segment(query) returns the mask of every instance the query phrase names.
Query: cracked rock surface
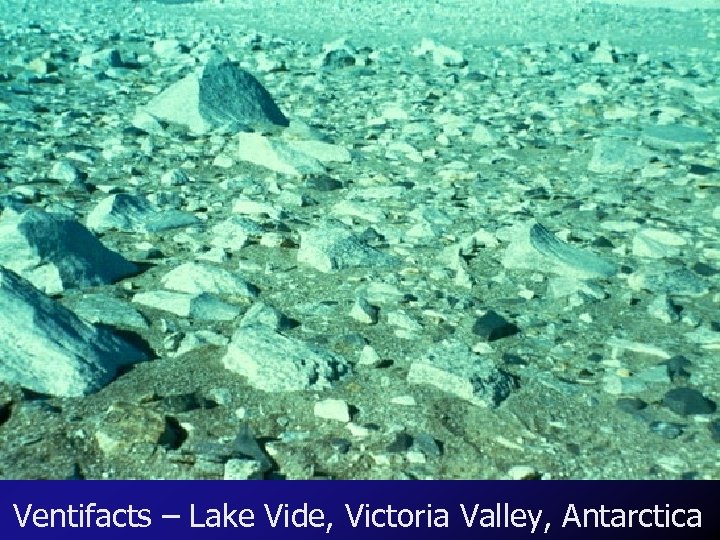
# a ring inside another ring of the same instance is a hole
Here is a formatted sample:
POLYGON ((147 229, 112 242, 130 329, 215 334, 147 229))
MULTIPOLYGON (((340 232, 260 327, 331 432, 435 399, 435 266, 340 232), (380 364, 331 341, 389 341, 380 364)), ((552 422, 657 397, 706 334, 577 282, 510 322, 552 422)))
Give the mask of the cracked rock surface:
POLYGON ((713 478, 720 478, 720 369, 720 13, 703 2, 664 2, 684 9, 637 8, 637 2, 444 0, 439 2, 209 1, 7 0, 0 10, 0 478, 713 478))

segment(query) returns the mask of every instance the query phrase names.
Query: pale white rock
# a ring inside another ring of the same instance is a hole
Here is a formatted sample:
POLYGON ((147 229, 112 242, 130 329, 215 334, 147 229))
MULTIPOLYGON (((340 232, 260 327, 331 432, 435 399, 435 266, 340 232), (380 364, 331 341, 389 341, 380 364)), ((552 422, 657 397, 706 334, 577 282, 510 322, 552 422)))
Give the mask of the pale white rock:
POLYGON ((75 165, 68 161, 64 160, 61 160, 54 163, 50 171, 49 178, 70 184, 81 182, 83 178, 83 174, 75 165))
POLYGON ((144 329, 150 328, 147 320, 134 308, 127 302, 102 293, 97 294, 87 294, 76 300, 70 301, 66 305, 71 308, 73 312, 86 321, 94 324, 99 323, 112 326, 120 326, 144 329))
POLYGON ((420 43, 412 52, 414 56, 420 57, 430 55, 434 64, 439 66, 452 67, 462 67, 466 66, 468 62, 463 56, 461 52, 444 45, 436 44, 432 39, 423 38, 420 43))
POLYGON ((173 269, 163 276, 161 282, 165 288, 188 293, 210 293, 224 296, 254 298, 257 294, 257 289, 237 274, 217 266, 192 262, 187 262, 173 269))
POLYGON ((174 59, 183 52, 183 48, 180 42, 175 39, 166 39, 162 40, 158 40, 154 42, 152 48, 154 53, 159 57, 167 59, 174 59))
POLYGON ((624 173, 642 169, 647 163, 652 156, 652 153, 632 142, 620 139, 604 137, 596 141, 594 147, 592 157, 587 168, 592 172, 606 174, 624 173))
POLYGON ((266 327, 260 326, 239 327, 234 333, 222 362, 227 369, 245 377, 251 386, 267 392, 280 392, 328 388, 332 382, 338 380, 348 373, 350 368, 345 359, 334 353, 310 345, 300 340, 283 336, 266 327))
POLYGON ((674 257, 680 255, 680 247, 686 245, 687 241, 681 236, 673 232, 661 229, 645 228, 637 232, 633 238, 632 247, 632 254, 641 257, 655 258, 674 257))
POLYGON ((33 285, 10 270, 0 267, 0 371, 0 381, 21 386, 39 393, 65 397, 73 397, 85 395, 101 388, 111 381, 122 366, 145 360, 148 355, 104 327, 96 327, 80 319, 72 312, 36 289, 33 285))
POLYGON ((707 130, 698 127, 679 124, 668 124, 666 125, 653 125, 645 127, 642 132, 642 139, 644 143, 651 147, 666 150, 689 150, 701 148, 715 139, 707 130))
POLYGON ((199 223, 198 219, 192 214, 176 210, 161 210, 155 207, 146 197, 121 193, 111 195, 99 201, 86 218, 87 227, 97 232, 112 230, 127 232, 155 232, 194 225, 199 223))
POLYGON ((290 147, 323 163, 334 163, 332 162, 349 163, 351 160, 351 154, 345 147, 321 141, 311 140, 292 140, 287 142, 290 147))
POLYGON ((669 297, 665 294, 660 294, 653 301, 648 304, 647 311, 649 315, 663 322, 668 323, 678 321, 680 317, 669 297))
POLYGON ((264 232, 262 227, 256 222, 242 216, 236 215, 230 217, 223 221, 212 227, 211 232, 210 243, 214 246, 231 250, 237 250, 241 249, 247 245, 252 237, 259 237, 264 232))
POLYGON ((496 142, 496 136, 491 132, 489 128, 481 124, 479 124, 474 127, 470 137, 472 141, 478 144, 483 145, 490 145, 496 142))
POLYGON ((190 332, 183 337, 181 342, 174 354, 175 356, 179 356, 193 350, 207 345, 224 346, 228 344, 229 339, 222 335, 212 331, 206 330, 201 330, 194 332, 190 332))
POLYGON ((233 213, 251 215, 266 215, 272 219, 280 219, 285 217, 283 209, 275 206, 270 203, 262 201, 255 201, 244 196, 240 196, 234 200, 232 209, 233 213))
POLYGON ((280 139, 271 138, 258 133, 238 133, 235 139, 236 149, 233 155, 238 159, 261 166, 280 173, 292 176, 300 176, 310 174, 319 174, 325 172, 325 168, 318 159, 294 147, 291 142, 280 139))
POLYGON ((364 297, 357 297, 350 312, 351 317, 359 322, 366 324, 376 324, 378 320, 378 308, 371 305, 364 297))
POLYGON ((297 260, 322 272, 329 272, 340 269, 358 267, 394 266, 398 262, 396 258, 369 246, 359 238, 348 228, 341 224, 328 222, 317 228, 301 232, 301 242, 297 256, 297 260))
POLYGON ((362 350, 359 356, 358 363, 365 366, 377 366, 381 361, 380 357, 372 346, 368 345, 365 345, 362 350))
POLYGON ((259 461, 252 459, 235 459, 234 458, 226 461, 224 465, 224 471, 223 480, 245 480, 262 479, 265 471, 263 466, 259 461))
POLYGON ((511 241, 503 256, 502 265, 509 269, 522 269, 549 272, 578 279, 599 278, 607 278, 613 276, 616 272, 616 268, 613 264, 601 257, 587 250, 579 248, 559 240, 555 235, 539 224, 531 222, 518 225, 512 228, 511 241))
POLYGON ((657 357, 664 360, 668 359, 672 356, 663 349, 654 345, 638 342, 636 342, 621 338, 612 337, 608 340, 608 344, 611 348, 612 356, 615 360, 623 351, 628 351, 657 357))
POLYGON ((407 377, 409 383, 433 386, 442 391, 481 406, 497 406, 509 396, 516 386, 512 376, 496 368, 490 359, 473 353, 468 346, 461 342, 447 340, 428 351, 424 357, 412 362, 407 377))
POLYGON ((138 272, 137 267, 118 254, 108 249, 84 227, 69 216, 45 212, 33 208, 18 214, 6 212, 0 220, 0 265, 18 273, 48 294, 58 293, 67 288, 86 287, 113 283, 138 272))
POLYGON ((153 308, 173 313, 180 316, 201 320, 233 320, 242 312, 238 307, 222 301, 207 293, 198 294, 159 290, 139 293, 133 297, 131 301, 153 308))
POLYGON ((341 399, 325 399, 314 404, 314 413, 315 417, 324 419, 333 420, 345 423, 350 422, 350 412, 347 402, 341 399))

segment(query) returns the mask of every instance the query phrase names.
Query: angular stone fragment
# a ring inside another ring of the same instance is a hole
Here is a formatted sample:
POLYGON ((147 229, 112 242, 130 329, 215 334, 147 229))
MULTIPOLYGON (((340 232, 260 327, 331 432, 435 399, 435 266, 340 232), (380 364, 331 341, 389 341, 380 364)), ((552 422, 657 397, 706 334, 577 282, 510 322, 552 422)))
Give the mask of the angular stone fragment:
POLYGON ((198 219, 192 214, 176 210, 161 210, 156 208, 143 196, 127 194, 113 194, 100 201, 88 215, 86 221, 87 227, 100 233, 109 230, 116 230, 126 232, 155 232, 194 225, 198 223, 198 219))
POLYGON ((83 226, 68 216, 49 213, 36 209, 29 209, 20 214, 10 214, 0 221, 0 264, 18 273, 48 294, 56 294, 67 288, 84 287, 108 284, 137 273, 137 267, 118 254, 109 250, 83 226))
POLYGON ((162 291, 150 291, 136 294, 131 301, 150 307, 170 312, 180 316, 201 320, 232 320, 240 314, 240 308, 222 301, 207 293, 196 294, 160 290, 162 291))
POLYGON ((94 294, 90 295, 84 295, 80 299, 70 302, 70 307, 78 316, 87 321, 94 324, 99 323, 112 326, 122 326, 143 329, 149 328, 147 320, 134 308, 126 302, 117 298, 104 294, 94 294))
POLYGON ((714 413, 717 407, 714 402, 695 389, 684 387, 670 389, 663 397, 663 404, 676 413, 684 416, 697 414, 704 415, 714 413))
POLYGON ((664 150, 690 150, 701 147, 711 142, 713 138, 709 132, 701 128, 676 124, 660 125, 647 126, 642 133, 642 139, 648 146, 664 150))
POLYGON ((434 64, 447 67, 463 67, 468 64, 467 60, 463 57, 462 53, 444 45, 436 44, 432 39, 423 38, 420 44, 413 51, 413 55, 418 56, 423 56, 430 55, 434 64))
POLYGON ((506 399, 517 386, 515 379, 510 374, 498 369, 490 359, 473 353, 468 346, 461 342, 447 340, 432 349, 421 359, 413 362, 408 373, 407 379, 409 383, 431 385, 442 391, 466 400, 476 405, 487 406, 496 406, 506 399))
POLYGON ((233 297, 256 297, 257 289, 248 283, 238 275, 220 267, 204 264, 189 262, 181 265, 168 272, 161 280, 164 287, 172 290, 196 294, 209 293, 233 297))
POLYGON ((366 266, 370 267, 385 266, 391 266, 397 263, 397 258, 370 247, 343 225, 334 223, 327 223, 320 227, 301 233, 301 244, 297 256, 298 262, 306 264, 322 272, 329 272, 340 269, 366 266))
POLYGON ((267 392, 279 392, 326 388, 349 372, 350 368, 345 359, 331 352, 314 347, 300 340, 283 336, 264 326, 250 326, 237 329, 222 360, 226 368, 247 378, 248 382, 254 387, 267 392))
POLYGON ((479 336, 489 342, 513 335, 519 332, 518 327, 501 316, 492 310, 490 310, 475 321, 472 330, 474 334, 479 336))
POLYGON ((597 173, 608 174, 625 173, 641 169, 646 165, 652 154, 645 149, 625 140, 612 138, 600 138, 595 143, 593 154, 588 166, 589 171, 597 173))
POLYGON ((10 384, 16 384, 36 392, 65 397, 81 396, 100 389, 114 378, 120 367, 148 359, 147 352, 141 350, 105 328, 96 327, 79 319, 75 314, 39 291, 27 281, 11 271, 0 267, 0 360, 0 380, 10 384))
POLYGON ((138 112, 147 114, 154 118, 187 126, 192 132, 203 133, 218 127, 224 127, 237 132, 252 127, 260 127, 270 125, 287 126, 289 123, 268 92, 254 76, 233 64, 229 59, 217 54, 212 57, 204 67, 174 84, 157 96, 138 112))
POLYGON ((637 232, 633 239, 632 246, 632 254, 638 256, 652 258, 660 258, 675 257, 680 254, 680 246, 686 245, 687 241, 681 236, 668 230, 649 228, 644 228, 637 232))
POLYGON ((236 157, 240 159, 269 169, 280 173, 292 176, 299 176, 311 174, 320 174, 325 172, 325 168, 319 160, 283 140, 270 138, 258 133, 240 133, 236 136, 237 144, 236 157))
POLYGON ((592 253, 561 241, 552 233, 539 223, 519 225, 514 231, 515 234, 503 257, 502 263, 505 268, 512 269, 523 269, 543 271, 573 277, 578 279, 599 278, 607 278, 615 275, 616 269, 613 264, 592 253))

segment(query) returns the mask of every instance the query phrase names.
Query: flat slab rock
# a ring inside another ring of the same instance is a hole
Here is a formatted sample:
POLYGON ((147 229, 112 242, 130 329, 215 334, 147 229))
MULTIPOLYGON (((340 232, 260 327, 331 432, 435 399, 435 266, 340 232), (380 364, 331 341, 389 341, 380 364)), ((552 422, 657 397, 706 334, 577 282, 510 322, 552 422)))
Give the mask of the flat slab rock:
POLYGON ((194 225, 199 222, 198 218, 191 214, 177 210, 161 210, 153 206, 145 197, 127 194, 115 194, 102 199, 88 215, 86 222, 87 227, 96 232, 102 232, 110 230, 116 230, 124 232, 156 232, 194 225))
POLYGON ((29 209, 22 213, 9 215, 0 221, 0 264, 16 272, 48 294, 56 294, 68 288, 77 288, 109 284, 137 273, 138 268, 119 254, 108 249, 86 228, 68 216, 50 213, 36 209, 29 209))
POLYGON ((237 329, 232 338, 222 362, 227 369, 244 376, 253 387, 268 392, 281 392, 328 388, 332 382, 338 380, 350 372, 350 367, 347 361, 341 356, 306 343, 300 340, 282 335, 265 326, 250 326, 237 329))
POLYGON ((345 268, 362 267, 392 266, 398 262, 396 258, 367 245, 362 239, 352 233, 350 229, 339 223, 328 222, 317 228, 301 232, 301 242, 297 256, 297 260, 322 272, 329 272, 345 268))
POLYGON ((557 238, 554 234, 538 223, 526 223, 513 228, 513 236, 510 244, 506 250, 502 260, 503 267, 510 269, 518 269, 533 270, 552 273, 580 279, 601 278, 608 278, 616 274, 616 268, 612 263, 593 253, 564 242, 557 238))
POLYGON ((0 380, 41 393, 64 397, 75 397, 85 395, 101 388, 112 380, 120 367, 148 359, 148 354, 105 328, 96 327, 80 319, 72 312, 38 290, 29 282, 8 269, 0 267, 0 338, 0 380))

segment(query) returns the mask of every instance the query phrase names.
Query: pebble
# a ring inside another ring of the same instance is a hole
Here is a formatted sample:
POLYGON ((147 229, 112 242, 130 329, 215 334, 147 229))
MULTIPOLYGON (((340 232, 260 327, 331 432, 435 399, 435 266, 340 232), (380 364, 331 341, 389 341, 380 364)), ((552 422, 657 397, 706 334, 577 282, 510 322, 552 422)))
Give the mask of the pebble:
POLYGON ((350 422, 350 412, 347 402, 341 399, 325 399, 314 404, 314 413, 315 417, 330 420, 334 420, 345 423, 350 422))

